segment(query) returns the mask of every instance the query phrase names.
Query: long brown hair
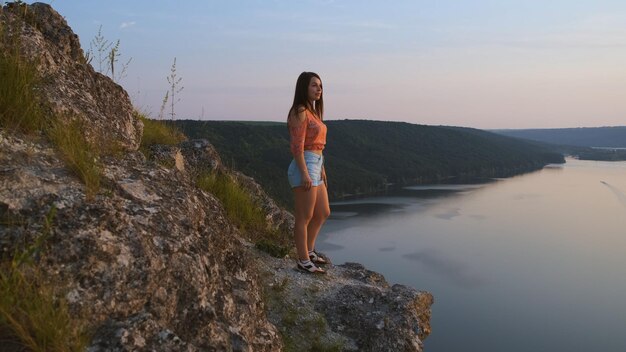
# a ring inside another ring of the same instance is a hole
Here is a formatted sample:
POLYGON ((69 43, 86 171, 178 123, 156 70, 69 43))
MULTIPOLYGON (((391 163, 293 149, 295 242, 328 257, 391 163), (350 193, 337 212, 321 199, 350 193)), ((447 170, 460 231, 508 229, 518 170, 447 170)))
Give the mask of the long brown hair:
POLYGON ((299 76, 296 83, 294 98, 293 103, 290 109, 288 115, 288 119, 292 112, 297 112, 297 107, 302 106, 310 110, 315 112, 319 118, 323 121, 323 88, 321 93, 320 99, 315 102, 315 106, 311 106, 311 104, 308 99, 308 89, 311 79, 314 77, 318 78, 321 83, 321 79, 319 75, 313 72, 302 72, 299 76))

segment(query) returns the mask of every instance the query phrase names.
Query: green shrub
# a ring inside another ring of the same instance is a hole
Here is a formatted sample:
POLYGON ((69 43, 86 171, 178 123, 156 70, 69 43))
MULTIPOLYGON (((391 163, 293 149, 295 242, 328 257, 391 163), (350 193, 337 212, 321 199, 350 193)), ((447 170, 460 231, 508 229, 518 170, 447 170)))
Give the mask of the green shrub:
POLYGON ((82 131, 81 124, 78 120, 73 120, 67 125, 57 121, 53 122, 46 130, 47 135, 59 151, 67 166, 82 180, 85 185, 87 198, 92 199, 98 192, 100 188, 101 174, 101 167, 98 161, 98 154, 91 144, 86 139, 82 131))
POLYGON ((168 145, 175 145, 187 139, 184 134, 176 127, 167 123, 162 121, 149 119, 143 114, 135 111, 135 116, 143 122, 144 126, 140 148, 142 152, 146 153, 149 146, 157 144, 168 145))

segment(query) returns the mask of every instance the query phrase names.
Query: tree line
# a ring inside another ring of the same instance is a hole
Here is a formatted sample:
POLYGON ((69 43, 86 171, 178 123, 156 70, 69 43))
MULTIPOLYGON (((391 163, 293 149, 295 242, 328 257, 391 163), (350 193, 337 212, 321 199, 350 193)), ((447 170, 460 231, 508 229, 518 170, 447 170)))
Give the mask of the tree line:
MULTIPOLYGON (((326 122, 328 127, 327 144, 324 154, 329 183, 328 191, 331 201, 351 195, 378 192, 388 187, 428 183, 438 183, 453 178, 505 177, 538 169, 549 163, 564 163, 564 157, 546 147, 480 130, 467 128, 419 125, 401 122, 358 120, 335 120, 326 122)), ((176 124, 190 139, 207 138, 217 149, 224 163, 256 179, 270 195, 282 205, 292 209, 293 197, 287 181, 287 168, 292 158, 289 147, 289 135, 286 123, 176 120, 176 124)))

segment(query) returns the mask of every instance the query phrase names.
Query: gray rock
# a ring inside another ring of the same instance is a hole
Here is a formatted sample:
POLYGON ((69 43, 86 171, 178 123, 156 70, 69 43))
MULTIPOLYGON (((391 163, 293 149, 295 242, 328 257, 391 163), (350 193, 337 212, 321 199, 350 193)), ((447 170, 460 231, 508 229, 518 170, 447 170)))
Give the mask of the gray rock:
POLYGON ((184 350, 276 351, 282 346, 275 327, 267 321, 256 272, 250 265, 247 247, 243 246, 238 231, 226 218, 220 202, 211 195, 197 189, 188 174, 163 168, 133 152, 120 159, 104 160, 104 183, 112 187, 99 193, 93 201, 87 202, 82 184, 65 169, 45 141, 25 140, 0 130, 0 165, 11 165, 11 171, 0 174, 0 204, 4 205, 5 213, 18 217, 27 223, 20 226, 0 226, 0 244, 4 253, 13 253, 17 244, 31 241, 41 234, 43 220, 55 203, 64 205, 57 208, 52 231, 40 254, 39 265, 45 276, 67 300, 72 312, 80 316, 87 316, 95 332, 90 350, 126 351, 137 349, 184 350), (26 145, 32 152, 28 159, 20 154, 26 145), (163 344, 164 331, 171 332, 168 344, 163 344))
POLYGON ((382 275, 365 269, 361 264, 351 263, 334 266, 326 266, 327 275, 313 275, 295 271, 295 260, 276 259, 258 252, 260 266, 265 274, 260 276, 264 281, 266 298, 268 302, 268 317, 285 336, 289 336, 288 342, 294 350, 309 350, 321 347, 332 350, 357 351, 423 351, 422 341, 430 334, 430 307, 434 302, 431 294, 400 285, 389 286, 382 275))
POLYGON ((291 236, 294 224, 294 218, 292 214, 278 206, 274 200, 270 197, 254 179, 234 170, 228 170, 223 164, 220 157, 215 148, 209 141, 202 139, 197 139, 180 143, 180 145, 175 147, 167 146, 155 146, 150 149, 151 156, 157 160, 162 160, 166 164, 170 164, 175 161, 176 153, 181 153, 184 157, 184 168, 188 170, 189 174, 195 177, 203 173, 220 171, 231 175, 233 179, 247 191, 255 203, 259 204, 265 215, 269 228, 275 230, 284 236, 291 236))
MULTIPOLYGON (((118 146, 128 150, 138 150, 144 125, 133 113, 134 109, 125 90, 106 76, 94 71, 91 65, 87 64, 77 36, 67 24, 64 18, 47 4, 35 3, 31 5, 21 5, 11 4, 4 6, 0 16, 0 24, 9 26, 16 33, 20 17, 17 13, 23 13, 21 6, 25 6, 31 20, 22 23, 19 39, 22 55, 36 63, 38 74, 42 82, 38 91, 44 107, 67 124, 71 120, 79 120, 87 138, 101 148, 113 148, 118 146)), ((0 41, 0 50, 6 50, 7 44, 0 41)))

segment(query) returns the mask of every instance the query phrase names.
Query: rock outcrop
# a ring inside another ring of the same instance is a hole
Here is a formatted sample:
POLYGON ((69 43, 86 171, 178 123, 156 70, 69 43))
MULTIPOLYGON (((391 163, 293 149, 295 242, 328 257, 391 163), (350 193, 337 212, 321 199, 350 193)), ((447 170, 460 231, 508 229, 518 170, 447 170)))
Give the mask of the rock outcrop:
POLYGON ((105 161, 103 175, 106 187, 92 202, 86 200, 82 184, 67 170, 52 148, 44 142, 27 141, 0 131, 0 147, 3 152, 0 157, 0 203, 5 210, 3 215, 20 219, 21 226, 2 226, 0 245, 5 256, 14 252, 16 244, 32 241, 41 234, 43 220, 54 206, 56 211, 51 232, 40 255, 39 266, 47 278, 69 302, 71 310, 78 316, 88 318, 94 335, 91 351, 105 350, 162 349, 176 345, 176 350, 200 350, 273 351, 280 350, 281 343, 275 327, 266 318, 259 284, 254 270, 250 270, 250 254, 241 243, 241 236, 226 218, 220 202, 210 194, 197 189, 186 174, 145 160, 139 152, 128 153, 124 158, 105 161))
POLYGON ((230 170, 225 167, 221 161, 221 159, 214 146, 207 141, 201 139, 182 142, 176 147, 161 145, 157 145, 150 148, 151 156, 156 159, 164 161, 167 164, 174 164, 180 171, 187 170, 192 178, 198 177, 202 172, 223 172, 230 175, 261 207, 265 215, 267 223, 267 227, 279 233, 286 234, 291 233, 294 225, 294 218, 292 214, 279 207, 273 199, 263 191, 262 187, 252 178, 242 173, 235 170, 230 170), (184 159, 184 164, 180 162, 184 159))
POLYGON ((368 270, 358 263, 349 263, 327 267, 327 274, 323 276, 306 274, 295 270, 292 262, 260 255, 264 258, 259 264, 268 302, 268 316, 286 338, 286 344, 292 350, 299 351, 318 350, 363 351, 422 351, 423 346, 422 341, 430 334, 430 307, 434 302, 431 294, 400 285, 389 286, 382 275, 368 270))
POLYGON ((253 179, 223 166, 216 151, 208 141, 188 141, 176 146, 154 146, 148 158, 136 150, 141 134, 141 123, 133 117, 132 108, 123 89, 81 61, 82 54, 77 38, 62 18, 46 4, 23 5, 35 15, 24 23, 16 20, 15 7, 5 8, 0 16, 3 26, 21 25, 24 54, 40 60, 40 75, 54 78, 41 89, 42 98, 56 116, 66 108, 81 118, 93 143, 109 138, 119 141, 127 150, 122 156, 101 156, 103 186, 95 197, 87 199, 84 185, 68 170, 52 145, 42 137, 26 137, 0 128, 0 219, 0 250, 5 261, 20 247, 45 234, 47 239, 35 253, 37 266, 46 282, 55 288, 55 294, 67 301, 73 318, 85 320, 92 332, 88 351, 288 351, 325 347, 346 350, 379 351, 422 351, 421 342, 429 333, 431 294, 399 285, 389 286, 381 275, 369 271, 356 263, 330 267, 328 275, 322 278, 294 271, 294 260, 273 258, 257 250, 228 219, 218 198, 194 186, 196 176, 203 172, 221 170, 239 182, 264 209, 269 226, 286 237, 292 232, 293 216, 275 204, 253 179), (50 226, 44 225, 46 217, 51 218, 50 226), (309 331, 307 341, 301 331, 309 331))
MULTIPOLYGON (((40 81, 39 93, 44 109, 63 121, 78 120, 84 129, 85 135, 92 143, 104 148, 119 147, 129 150, 138 150, 143 128, 142 122, 133 115, 133 108, 128 95, 124 89, 106 76, 95 71, 86 61, 77 36, 66 23, 65 19, 47 4, 41 3, 26 5, 12 3, 4 7, 0 13, 0 25, 10 29, 4 34, 13 36, 20 44, 21 54, 35 63, 40 81)), ((6 50, 11 44, 5 42, 0 45, 0 50, 6 50)))

